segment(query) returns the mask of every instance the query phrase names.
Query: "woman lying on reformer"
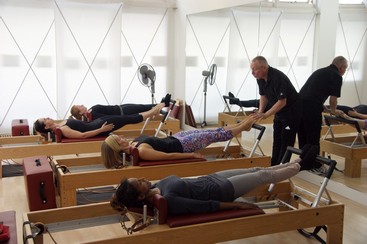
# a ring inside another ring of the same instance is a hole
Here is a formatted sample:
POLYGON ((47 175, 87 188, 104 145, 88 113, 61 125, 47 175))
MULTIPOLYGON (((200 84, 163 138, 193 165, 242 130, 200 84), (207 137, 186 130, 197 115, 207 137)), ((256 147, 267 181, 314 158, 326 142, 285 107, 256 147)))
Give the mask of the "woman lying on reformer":
MULTIPOLYGON (((355 108, 344 105, 337 105, 336 110, 339 110, 350 117, 357 119, 367 119, 367 114, 362 113, 357 111, 355 108)), ((329 106, 324 106, 324 112, 329 113, 331 113, 329 106)), ((361 105, 359 106, 363 106, 365 105, 361 105)))
POLYGON ((266 168, 257 167, 253 168, 226 170, 218 172, 205 176, 201 176, 197 178, 188 178, 184 179, 176 176, 169 176, 152 185, 152 183, 143 178, 131 178, 122 180, 111 200, 111 206, 116 210, 121 211, 126 208, 135 207, 141 207, 146 204, 150 205, 153 195, 158 194, 162 195, 167 201, 169 215, 170 214, 205 213, 228 209, 243 209, 255 207, 252 204, 240 202, 234 202, 234 200, 252 190, 260 185, 279 182, 288 179, 303 170, 308 170, 312 168, 318 152, 318 147, 308 144, 303 148, 300 158, 296 159, 289 163, 282 164, 266 168))
POLYGON ((366 130, 367 130, 367 119, 360 119, 351 117, 344 113, 343 113, 339 116, 337 116, 348 120, 355 121, 357 121, 358 124, 361 129, 366 130))
POLYGON ((128 124, 134 124, 139 123, 146 119, 150 117, 158 116, 162 108, 165 107, 165 103, 160 103, 155 106, 147 111, 129 115, 107 115, 99 118, 90 122, 72 119, 67 119, 60 122, 56 122, 50 118, 41 118, 35 121, 33 127, 35 132, 40 134, 47 139, 49 133, 52 134, 55 129, 58 128, 60 129, 64 137, 71 138, 80 138, 80 139, 93 137, 98 136, 107 136, 110 132, 118 129, 128 124))
POLYGON ((171 136, 165 138, 149 137, 144 136, 136 138, 134 141, 130 142, 123 137, 116 135, 111 135, 105 139, 101 146, 101 158, 106 168, 119 168, 124 167, 123 154, 129 155, 132 147, 137 148, 139 153, 139 159, 155 161, 162 160, 170 160, 196 158, 204 158, 201 154, 194 152, 200 149, 204 148, 211 144, 216 142, 227 141, 238 135, 243 131, 249 131, 256 120, 251 115, 249 117, 237 124, 232 124, 222 128, 202 130, 200 129, 197 130, 181 131, 171 136))
MULTIPOLYGON (((157 104, 132 104, 110 105, 103 105, 97 104, 88 109, 88 108, 83 105, 73 105, 70 111, 71 115, 76 119, 85 121, 94 120, 107 115, 130 115, 148 111, 153 108, 157 104)), ((165 103, 165 107, 170 106, 171 94, 166 94, 166 96, 162 99, 161 103, 165 103)))

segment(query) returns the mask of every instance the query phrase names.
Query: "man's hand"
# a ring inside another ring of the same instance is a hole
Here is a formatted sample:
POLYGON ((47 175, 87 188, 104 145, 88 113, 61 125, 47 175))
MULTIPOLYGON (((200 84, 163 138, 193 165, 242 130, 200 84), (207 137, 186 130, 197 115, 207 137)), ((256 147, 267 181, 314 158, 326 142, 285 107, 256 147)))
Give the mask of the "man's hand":
POLYGON ((251 114, 254 119, 257 120, 266 119, 266 117, 265 113, 261 113, 258 112, 251 114))
POLYGON ((333 112, 335 113, 332 113, 333 115, 344 118, 346 115, 343 111, 337 109, 333 112))

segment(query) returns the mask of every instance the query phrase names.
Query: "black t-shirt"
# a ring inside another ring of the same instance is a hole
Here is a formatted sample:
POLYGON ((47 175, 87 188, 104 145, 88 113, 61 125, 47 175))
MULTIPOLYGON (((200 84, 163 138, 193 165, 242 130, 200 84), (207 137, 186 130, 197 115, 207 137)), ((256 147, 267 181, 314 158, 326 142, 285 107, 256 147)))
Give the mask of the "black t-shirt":
POLYGON ((342 77, 338 71, 337 67, 332 64, 330 66, 316 70, 308 79, 304 85, 301 89, 299 93, 302 99, 318 103, 321 107, 325 103, 326 99, 330 96, 340 97, 341 93, 342 77))
POLYGON ((195 178, 190 178, 182 179, 174 175, 166 177, 151 187, 156 187, 160 189, 162 195, 167 201, 168 211, 171 214, 205 213, 218 211, 220 206, 220 202, 232 202, 234 199, 234 189, 232 184, 225 178, 211 173, 210 175, 202 176, 195 178))
POLYGON ((268 100, 268 104, 271 108, 277 101, 286 98, 287 100, 286 106, 276 113, 279 114, 285 113, 288 111, 296 104, 298 104, 299 99, 299 95, 292 84, 288 77, 282 72, 276 69, 269 66, 267 82, 263 79, 257 80, 259 88, 259 94, 266 96, 268 100))

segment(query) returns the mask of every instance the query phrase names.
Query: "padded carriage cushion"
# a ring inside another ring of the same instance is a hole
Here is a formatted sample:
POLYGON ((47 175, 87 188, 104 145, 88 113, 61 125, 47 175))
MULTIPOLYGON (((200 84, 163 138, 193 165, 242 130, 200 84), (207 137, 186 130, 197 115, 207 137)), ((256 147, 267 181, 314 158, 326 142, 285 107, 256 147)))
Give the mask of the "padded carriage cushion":
POLYGON ((166 221, 169 227, 177 227, 182 226, 202 223, 222 220, 249 216, 262 214, 266 213, 260 208, 256 208, 254 209, 239 209, 223 210, 215 212, 209 213, 192 214, 178 215, 172 215, 167 217, 166 221))
POLYGON ((158 223, 161 224, 167 223, 169 227, 177 227, 187 225, 202 223, 215 221, 228 219, 255 215, 264 214, 264 212, 261 208, 249 209, 238 209, 224 210, 216 212, 208 213, 193 214, 177 215, 168 215, 168 208, 167 203, 164 197, 156 193, 153 197, 153 205, 158 211, 158 217, 159 215, 158 223))
POLYGON ((195 158, 185 159, 167 160, 155 161, 141 160, 139 157, 139 152, 137 148, 131 148, 130 153, 130 154, 132 157, 132 165, 135 166, 149 166, 162 165, 169 164, 186 163, 195 162, 208 161, 204 158, 195 158))
POLYGON ((65 143, 78 142, 95 141, 102 141, 106 139, 106 136, 101 136, 86 138, 68 138, 63 136, 62 131, 58 128, 57 127, 54 131, 56 138, 56 142, 59 143, 65 143))

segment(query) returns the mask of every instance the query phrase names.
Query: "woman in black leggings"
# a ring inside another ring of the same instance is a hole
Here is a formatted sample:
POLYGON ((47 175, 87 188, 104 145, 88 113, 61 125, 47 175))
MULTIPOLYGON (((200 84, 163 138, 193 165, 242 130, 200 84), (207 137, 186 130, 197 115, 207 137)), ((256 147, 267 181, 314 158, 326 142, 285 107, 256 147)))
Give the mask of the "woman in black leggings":
MULTIPOLYGON (((89 109, 83 105, 73 105, 70 111, 72 116, 76 119, 80 120, 91 121, 103 117, 107 115, 131 115, 136 114, 147 111, 153 108, 157 104, 133 104, 129 104, 113 105, 102 105, 98 104, 93 106, 89 109)), ((172 95, 168 94, 162 99, 161 103, 165 103, 165 106, 168 107, 170 103, 171 96, 172 95)))
POLYGON ((60 129, 64 137, 71 138, 87 138, 97 136, 107 136, 110 132, 118 129, 128 124, 135 124, 141 122, 149 117, 159 115, 161 109, 165 107, 165 103, 161 103, 154 106, 154 107, 147 111, 129 115, 106 115, 94 120, 90 122, 72 119, 68 119, 57 122, 50 118, 40 118, 34 122, 34 131, 39 133, 47 138, 48 133, 52 133, 56 128, 60 129))

